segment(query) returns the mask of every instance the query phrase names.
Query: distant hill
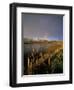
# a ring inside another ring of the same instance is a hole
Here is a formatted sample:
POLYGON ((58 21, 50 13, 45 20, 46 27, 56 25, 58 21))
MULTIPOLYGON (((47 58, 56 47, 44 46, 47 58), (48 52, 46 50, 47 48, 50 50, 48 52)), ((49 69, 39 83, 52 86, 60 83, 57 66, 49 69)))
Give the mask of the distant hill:
MULTIPOLYGON (((51 41, 45 40, 39 40, 41 39, 37 40, 36 40, 28 38, 24 38, 24 45, 26 43, 30 44, 28 43, 54 43, 54 44, 58 41, 56 40, 51 41)), ((60 44, 61 42, 62 44, 62 41, 58 40, 60 44)))

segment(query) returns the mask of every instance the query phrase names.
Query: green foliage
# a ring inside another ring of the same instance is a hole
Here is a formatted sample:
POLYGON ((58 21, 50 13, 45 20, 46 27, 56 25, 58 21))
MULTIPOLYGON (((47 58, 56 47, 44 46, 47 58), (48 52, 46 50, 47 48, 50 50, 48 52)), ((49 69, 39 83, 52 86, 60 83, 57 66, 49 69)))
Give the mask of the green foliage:
POLYGON ((50 68, 52 74, 53 73, 63 73, 63 50, 60 50, 60 51, 51 57, 51 62, 50 66, 51 70, 50 68))

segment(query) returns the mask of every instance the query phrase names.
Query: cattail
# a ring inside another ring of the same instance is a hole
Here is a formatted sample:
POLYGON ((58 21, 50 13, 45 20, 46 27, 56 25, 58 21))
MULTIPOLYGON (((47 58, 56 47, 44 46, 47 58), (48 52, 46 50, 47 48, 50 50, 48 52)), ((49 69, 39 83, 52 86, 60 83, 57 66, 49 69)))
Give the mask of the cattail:
POLYGON ((33 47, 32 51, 35 52, 35 49, 33 47))
POLYGON ((30 60, 28 56, 28 67, 29 69, 29 65, 30 61, 29 63, 30 60))

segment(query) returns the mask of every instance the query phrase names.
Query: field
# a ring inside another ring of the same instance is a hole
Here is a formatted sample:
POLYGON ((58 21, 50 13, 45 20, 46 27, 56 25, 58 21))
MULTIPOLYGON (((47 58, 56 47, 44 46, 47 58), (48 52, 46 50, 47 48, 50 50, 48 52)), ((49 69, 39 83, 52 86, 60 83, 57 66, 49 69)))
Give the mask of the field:
POLYGON ((63 73, 63 41, 31 41, 31 40, 27 42, 25 40, 24 45, 24 66, 23 73, 24 75, 28 75, 43 74, 53 74, 58 73, 56 74, 63 73))

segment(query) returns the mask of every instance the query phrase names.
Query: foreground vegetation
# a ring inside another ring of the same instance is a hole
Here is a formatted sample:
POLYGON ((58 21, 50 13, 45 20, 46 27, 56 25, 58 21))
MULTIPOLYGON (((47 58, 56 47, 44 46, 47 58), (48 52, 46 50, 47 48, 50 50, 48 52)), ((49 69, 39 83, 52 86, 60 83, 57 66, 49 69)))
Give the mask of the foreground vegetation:
MULTIPOLYGON (((50 42, 46 43, 48 42, 44 43, 43 41, 43 45, 45 45, 42 49, 42 43, 41 46, 38 50, 34 48, 31 48, 31 51, 27 52, 28 53, 24 52, 24 74, 32 75, 30 74, 34 75, 32 74, 52 74, 59 73, 63 73, 63 42, 61 41, 52 41, 54 42, 50 42), (48 47, 45 47, 46 46, 48 47)), ((39 42, 38 43, 39 45, 39 42)))

